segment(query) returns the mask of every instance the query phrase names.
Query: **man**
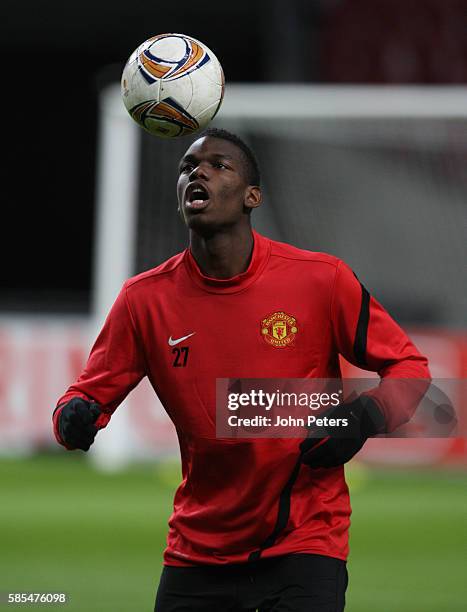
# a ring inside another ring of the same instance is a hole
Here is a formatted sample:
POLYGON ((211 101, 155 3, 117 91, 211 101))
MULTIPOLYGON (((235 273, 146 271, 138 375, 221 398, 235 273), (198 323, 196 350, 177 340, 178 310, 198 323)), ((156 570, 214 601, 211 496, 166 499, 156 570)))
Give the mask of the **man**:
POLYGON ((352 437, 343 440, 328 435, 317 439, 235 439, 215 438, 216 378, 340 378, 338 353, 357 365, 378 372, 383 379, 429 378, 427 363, 396 323, 368 293, 345 263, 332 256, 300 250, 265 238, 251 230, 250 213, 261 204, 260 176, 254 155, 239 138, 223 130, 209 129, 190 146, 181 161, 177 190, 180 214, 189 231, 190 247, 156 268, 127 281, 113 306, 81 375, 60 400, 53 419, 57 440, 67 448, 88 450, 98 429, 106 427, 114 410, 137 383, 147 375, 176 428, 181 448, 183 480, 176 493, 162 575, 155 606, 156 612, 247 610, 276 610, 334 612, 344 610, 350 507, 343 465, 358 451, 369 436, 395 428, 410 417, 410 409, 393 411, 383 397, 362 397, 338 407, 335 414, 346 415, 354 427, 352 437), (274 335, 269 327, 279 320, 281 332, 274 335))

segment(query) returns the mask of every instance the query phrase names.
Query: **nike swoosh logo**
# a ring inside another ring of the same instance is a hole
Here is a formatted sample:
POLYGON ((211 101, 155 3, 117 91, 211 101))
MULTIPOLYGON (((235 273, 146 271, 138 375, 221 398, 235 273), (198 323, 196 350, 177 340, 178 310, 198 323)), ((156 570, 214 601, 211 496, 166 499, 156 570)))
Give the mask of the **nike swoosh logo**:
POLYGON ((172 339, 171 335, 169 338, 168 341, 169 346, 174 346, 187 339, 195 334, 197 332, 192 332, 192 333, 177 339, 172 339))

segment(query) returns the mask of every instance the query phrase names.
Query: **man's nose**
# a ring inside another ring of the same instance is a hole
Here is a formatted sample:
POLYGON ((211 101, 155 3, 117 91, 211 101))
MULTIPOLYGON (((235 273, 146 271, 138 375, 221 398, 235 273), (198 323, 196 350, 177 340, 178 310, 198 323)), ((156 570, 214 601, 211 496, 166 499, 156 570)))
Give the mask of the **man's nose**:
POLYGON ((198 178, 202 178, 208 180, 209 178, 209 172, 208 165, 203 163, 199 163, 196 167, 194 167, 189 177, 190 181, 194 181, 198 178))

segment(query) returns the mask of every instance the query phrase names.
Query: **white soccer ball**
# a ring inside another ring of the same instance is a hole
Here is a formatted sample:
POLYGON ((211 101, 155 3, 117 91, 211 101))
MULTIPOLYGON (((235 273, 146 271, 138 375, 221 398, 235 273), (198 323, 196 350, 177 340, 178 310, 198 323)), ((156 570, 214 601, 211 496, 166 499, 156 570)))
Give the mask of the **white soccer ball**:
POLYGON ((130 56, 124 68, 121 80, 121 88, 124 105, 132 118, 149 133, 165 138, 192 134, 204 128, 214 117, 221 106, 224 90, 224 74, 220 63, 212 51, 197 39, 181 34, 169 33, 155 36, 142 43, 130 56))

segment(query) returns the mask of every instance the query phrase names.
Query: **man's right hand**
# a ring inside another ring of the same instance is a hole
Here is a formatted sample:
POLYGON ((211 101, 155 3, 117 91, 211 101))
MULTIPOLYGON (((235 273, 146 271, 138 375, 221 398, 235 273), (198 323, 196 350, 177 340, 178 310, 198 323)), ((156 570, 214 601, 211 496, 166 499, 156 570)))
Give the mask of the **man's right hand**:
POLYGON ((63 442, 71 449, 81 449, 87 452, 94 441, 95 436, 98 430, 94 423, 102 412, 97 403, 87 401, 77 396, 62 406, 58 407, 60 411, 58 419, 58 432, 63 442))

